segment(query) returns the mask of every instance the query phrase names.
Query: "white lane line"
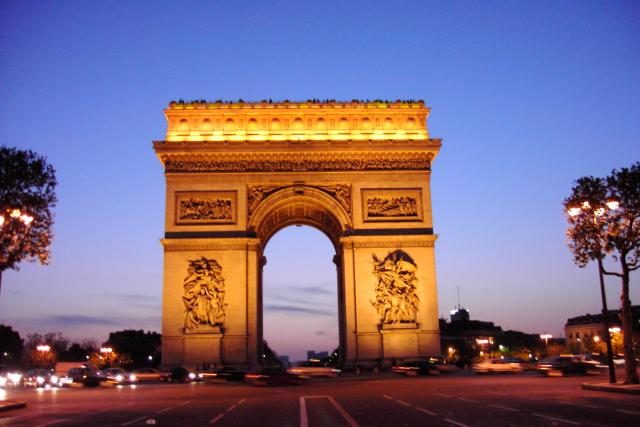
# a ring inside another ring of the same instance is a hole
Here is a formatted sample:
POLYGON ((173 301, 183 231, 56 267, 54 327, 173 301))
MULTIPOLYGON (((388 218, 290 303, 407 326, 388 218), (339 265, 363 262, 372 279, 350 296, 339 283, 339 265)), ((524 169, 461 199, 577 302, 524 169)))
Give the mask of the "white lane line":
POLYGON ((441 393, 435 393, 433 394, 443 397, 450 398, 454 397, 452 395, 441 393))
POLYGON ((560 418, 548 416, 541 414, 537 413, 533 413, 533 415, 542 418, 554 421, 566 423, 574 425, 579 425, 579 423, 573 421, 567 420, 560 418))
POLYGON ((416 407, 417 410, 432 416, 437 416, 437 413, 431 411, 420 407, 416 407))
POLYGON ((147 418, 147 416, 142 416, 133 420, 120 424, 120 426, 127 426, 143 420, 147 418))
POLYGON ((185 401, 183 402, 182 402, 176 405, 178 407, 187 405, 191 402, 189 401, 185 401))
POLYGON ((304 396, 301 396, 299 400, 300 400, 300 427, 308 427, 308 421, 306 405, 305 398, 304 396))
POLYGON ((616 411, 619 412, 626 414, 635 415, 640 415, 640 412, 636 411, 627 410, 619 409, 616 411))
POLYGON ((226 412, 230 412, 234 410, 237 406, 237 404, 235 404, 231 405, 228 409, 227 407, 226 412))
POLYGON ((238 405, 240 405, 246 401, 246 398, 244 398, 240 400, 237 404, 238 405))
POLYGON ((469 427, 468 425, 458 422, 455 421, 447 418, 446 418, 443 420, 451 424, 461 427, 469 427))
POLYGON ((65 418, 63 419, 58 419, 53 421, 38 425, 37 427, 44 427, 53 425, 68 421, 70 421, 70 419, 65 418))
POLYGON ((224 417, 224 415, 226 414, 222 413, 220 414, 214 418, 210 420, 209 424, 213 424, 217 422, 224 417))
POLYGON ((402 405, 407 407, 411 407, 412 405, 409 403, 405 402, 401 400, 397 400, 395 401, 402 405))
POLYGON ((491 407, 504 410, 515 412, 519 412, 519 410, 514 408, 509 407, 497 404, 490 404, 487 406, 491 407))
POLYGON ((342 406, 336 402, 334 398, 330 396, 327 396, 329 400, 338 411, 348 423, 351 427, 359 427, 359 425, 342 406))
POLYGON ((161 414, 170 410, 174 408, 171 406, 169 407, 167 407, 160 410, 155 413, 157 414, 161 414))
POLYGON ((472 399, 464 398, 460 397, 457 399, 465 402, 476 403, 480 403, 480 401, 472 399))
POLYGON ((558 401, 557 403, 564 405, 571 406, 593 409, 601 409, 604 407, 600 406, 587 404, 581 403, 568 402, 558 401))
POLYGON ((390 396, 385 394, 384 396, 383 394, 383 397, 390 400, 394 400, 393 397, 390 396))

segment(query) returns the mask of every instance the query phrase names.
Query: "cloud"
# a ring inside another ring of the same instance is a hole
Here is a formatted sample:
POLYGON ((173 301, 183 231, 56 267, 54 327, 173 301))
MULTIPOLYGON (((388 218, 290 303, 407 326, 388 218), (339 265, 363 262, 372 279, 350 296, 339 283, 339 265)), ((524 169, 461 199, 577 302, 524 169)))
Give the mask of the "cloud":
POLYGON ((294 288, 298 291, 304 293, 311 294, 332 295, 336 295, 337 291, 335 290, 330 290, 321 285, 311 285, 313 286, 308 286, 300 288, 294 288))
POLYGON ((264 307, 265 311, 281 312, 288 313, 296 313, 311 314, 327 316, 334 316, 337 314, 332 311, 298 306, 288 305, 269 304, 264 307))
POLYGON ((81 315, 53 315, 43 318, 41 321, 48 326, 70 327, 73 326, 84 326, 88 325, 95 326, 118 326, 122 324, 120 321, 106 317, 100 317, 81 315))
POLYGON ((326 336, 327 334, 327 332, 323 330, 319 330, 315 332, 314 331, 314 335, 319 336, 326 336))

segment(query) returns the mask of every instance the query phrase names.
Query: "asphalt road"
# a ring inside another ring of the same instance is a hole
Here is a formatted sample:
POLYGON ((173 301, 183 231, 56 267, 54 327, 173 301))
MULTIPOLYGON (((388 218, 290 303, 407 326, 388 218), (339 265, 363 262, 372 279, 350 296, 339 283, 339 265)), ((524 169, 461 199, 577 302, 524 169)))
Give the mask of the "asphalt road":
POLYGON ((27 401, 27 408, 0 413, 0 426, 138 426, 153 425, 176 426, 294 426, 298 427, 355 426, 603 426, 640 426, 640 396, 581 390, 580 384, 586 381, 603 380, 604 376, 594 377, 579 376, 548 378, 528 373, 517 375, 472 375, 465 372, 448 376, 430 377, 401 377, 388 374, 377 376, 312 380, 300 386, 258 387, 242 383, 150 384, 90 389, 69 388, 55 390, 9 389, 7 398, 27 401))

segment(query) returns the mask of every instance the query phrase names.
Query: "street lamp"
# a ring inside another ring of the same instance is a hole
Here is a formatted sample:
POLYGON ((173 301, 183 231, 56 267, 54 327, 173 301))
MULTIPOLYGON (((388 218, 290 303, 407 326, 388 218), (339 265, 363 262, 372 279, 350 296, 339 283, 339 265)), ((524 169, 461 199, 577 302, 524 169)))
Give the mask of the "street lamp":
POLYGON ((4 246, 0 252, 0 290, 2 281, 2 274, 7 265, 11 265, 12 259, 20 249, 30 230, 34 217, 25 211, 15 207, 8 207, 0 210, 0 233, 4 246))
POLYGON ((45 353, 49 352, 51 348, 50 347, 49 345, 39 345, 35 348, 40 352, 45 353))
MULTIPOLYGON (((605 290, 604 278, 603 257, 602 253, 598 253, 597 258, 598 270, 602 304, 602 312, 604 331, 604 338, 607 349, 607 362, 609 370, 609 382, 612 384, 616 383, 615 368, 613 363, 613 359, 611 339, 609 327, 607 300, 605 290)), ((607 209, 611 211, 615 211, 620 207, 620 203, 616 200, 610 199, 605 202, 606 209, 602 206, 593 208, 588 201, 584 201, 579 207, 570 207, 567 212, 570 217, 576 217, 583 213, 592 214, 594 226, 599 229, 599 219, 607 213, 607 209)))

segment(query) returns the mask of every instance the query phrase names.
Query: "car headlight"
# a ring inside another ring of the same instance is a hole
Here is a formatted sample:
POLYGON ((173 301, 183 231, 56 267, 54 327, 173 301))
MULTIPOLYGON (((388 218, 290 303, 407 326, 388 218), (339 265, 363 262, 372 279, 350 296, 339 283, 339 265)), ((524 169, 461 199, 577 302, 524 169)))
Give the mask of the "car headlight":
POLYGON ((9 373, 8 376, 9 380, 15 385, 16 385, 19 383, 22 376, 21 374, 17 373, 9 373))
POLYGON ((136 375, 132 374, 129 377, 129 381, 134 382, 138 379, 137 378, 136 375))
POLYGON ((115 376, 116 381, 118 382, 122 382, 124 379, 124 377, 120 374, 119 374, 115 376))
POLYGON ((7 382, 7 378, 3 376, 1 377, 0 378, 0 387, 2 387, 6 386, 7 382))
POLYGON ((188 375, 190 379, 195 379, 196 377, 197 376, 193 373, 189 373, 189 375, 188 375))
POLYGON ((50 382, 54 384, 57 384, 59 380, 59 378, 57 376, 53 375, 50 378, 50 382))
POLYGON ((45 381, 44 377, 40 376, 37 376, 36 379, 37 384, 43 384, 45 381))

